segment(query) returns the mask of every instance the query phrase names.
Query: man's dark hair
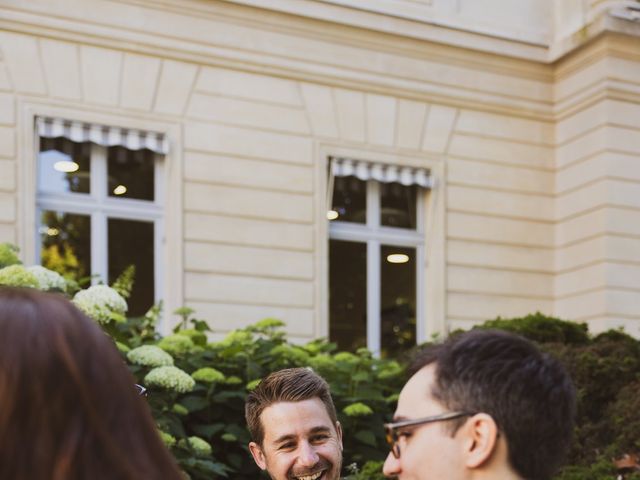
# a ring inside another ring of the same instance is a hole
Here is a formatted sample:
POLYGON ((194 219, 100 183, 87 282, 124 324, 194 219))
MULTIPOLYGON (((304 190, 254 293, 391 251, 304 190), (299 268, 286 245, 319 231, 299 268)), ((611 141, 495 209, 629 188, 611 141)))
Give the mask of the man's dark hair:
MULTIPOLYGON (((562 365, 547 353, 543 353, 532 343, 523 337, 503 331, 478 329, 452 336, 444 343, 426 348, 417 356, 410 369, 411 374, 430 364, 435 364, 435 380, 431 395, 451 411, 483 412, 490 415, 506 438, 510 465, 519 475, 528 480, 548 480, 564 460, 571 442, 575 412, 575 390, 568 374, 562 365)), ((453 424, 454 432, 464 421, 453 424)))
POLYGON ((289 368, 272 373, 262 380, 256 388, 248 395, 245 405, 245 417, 252 440, 261 446, 264 439, 264 431, 260 417, 265 408, 279 402, 296 402, 316 398, 320 399, 323 403, 331 420, 335 424, 337 420, 336 410, 332 400, 327 382, 321 377, 308 368, 289 368))

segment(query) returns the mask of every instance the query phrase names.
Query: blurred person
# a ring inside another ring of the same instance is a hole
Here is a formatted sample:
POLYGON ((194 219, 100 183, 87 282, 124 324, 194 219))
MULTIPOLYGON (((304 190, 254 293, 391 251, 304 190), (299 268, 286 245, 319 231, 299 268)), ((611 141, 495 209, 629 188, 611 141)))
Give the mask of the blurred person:
POLYGON ((248 395, 245 406, 245 416, 252 440, 248 446, 257 465, 268 473, 273 480, 339 480, 342 461, 342 431, 330 393, 328 385, 325 380, 308 368, 290 368, 271 373, 248 395))
POLYGON ((18 480, 105 480, 162 479, 177 480, 183 478, 172 456, 161 441, 148 407, 134 385, 134 380, 112 341, 99 327, 62 296, 29 289, 0 287, 0 478, 18 480))
POLYGON ((413 374, 401 391, 393 423, 385 425, 391 449, 383 466, 384 475, 402 480, 548 480, 561 464, 570 446, 575 417, 575 391, 571 380, 561 364, 526 339, 503 331, 474 330, 449 338, 445 343, 428 348, 419 355, 410 370, 413 374))

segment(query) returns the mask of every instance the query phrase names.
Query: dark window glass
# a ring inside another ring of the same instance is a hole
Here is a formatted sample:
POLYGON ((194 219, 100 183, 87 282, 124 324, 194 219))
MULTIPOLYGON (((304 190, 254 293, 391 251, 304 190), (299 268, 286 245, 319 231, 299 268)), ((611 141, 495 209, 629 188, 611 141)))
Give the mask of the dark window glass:
POLYGON ((365 181, 360 180, 355 177, 350 176, 348 177, 334 177, 334 184, 332 206, 333 216, 327 217, 333 220, 358 223, 362 224, 366 223, 366 189, 367 185, 365 181))
POLYGON ((91 272, 91 241, 90 237, 91 225, 91 220, 89 216, 50 211, 43 211, 41 215, 40 237, 41 241, 41 262, 43 266, 57 272, 66 277, 77 281, 89 276, 91 272))
POLYGON ((394 357, 416 344, 416 252, 415 248, 388 246, 382 245, 381 250, 381 356, 394 357))
POLYGON ((366 244, 336 240, 330 240, 330 263, 329 268, 330 302, 330 338, 332 342, 336 342, 340 350, 354 350, 360 347, 366 347, 366 325, 367 319, 366 290, 367 286, 366 277, 366 244))
POLYGON ((380 223, 384 226, 403 228, 416 229, 416 211, 417 191, 418 187, 414 185, 410 186, 405 186, 398 183, 380 183, 381 215, 380 223))
POLYGON ((84 193, 90 193, 90 158, 91 146, 90 142, 77 143, 65 138, 40 138, 40 149, 38 159, 38 190, 45 193, 67 193, 71 192, 84 193))
POLYGON ((131 296, 128 301, 129 310, 128 314, 132 316, 141 316, 154 304, 154 224, 150 222, 137 221, 108 218, 108 241, 109 277, 108 281, 110 284, 130 265, 135 265, 135 279, 131 296))
POLYGON ((122 198, 129 198, 154 201, 154 153, 147 149, 137 150, 132 150, 119 146, 108 147, 107 155, 108 163, 108 192, 109 196, 122 198))

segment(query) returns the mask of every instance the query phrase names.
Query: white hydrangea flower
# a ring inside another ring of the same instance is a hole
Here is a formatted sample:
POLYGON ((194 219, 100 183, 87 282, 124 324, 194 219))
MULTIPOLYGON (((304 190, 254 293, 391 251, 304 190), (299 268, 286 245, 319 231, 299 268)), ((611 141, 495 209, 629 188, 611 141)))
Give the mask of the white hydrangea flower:
POLYGON ((144 378, 144 382, 147 386, 163 388, 163 389, 175 391, 179 393, 183 393, 191 391, 195 385, 195 380, 188 374, 179 368, 172 366, 163 366, 152 369, 144 378))
POLYGON ((120 294, 110 287, 103 285, 94 285, 85 290, 78 291, 73 299, 73 303, 81 310, 90 317, 101 323, 106 323, 113 319, 113 314, 120 316, 124 316, 128 308, 126 301, 120 294))
POLYGON ((26 270, 34 275, 38 281, 40 290, 45 290, 57 289, 62 291, 66 291, 67 284, 66 280, 61 275, 56 272, 39 265, 34 265, 26 268, 26 270))
POLYGON ((174 363, 173 357, 159 347, 152 345, 144 345, 133 349, 127 353, 128 360, 135 364, 150 367, 172 366, 174 363))

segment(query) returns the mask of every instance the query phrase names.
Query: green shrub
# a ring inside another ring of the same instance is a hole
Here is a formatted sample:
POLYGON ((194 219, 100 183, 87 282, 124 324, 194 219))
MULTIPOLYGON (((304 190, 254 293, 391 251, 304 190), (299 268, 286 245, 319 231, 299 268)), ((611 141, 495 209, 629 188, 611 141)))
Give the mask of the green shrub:
MULTIPOLYGON (((388 452, 382 425, 391 418, 405 378, 405 356, 395 360, 377 359, 366 348, 353 352, 336 352, 335 344, 319 339, 300 346, 289 342, 283 330, 283 323, 275 319, 266 319, 246 328, 233 331, 223 341, 207 342, 207 322, 192 317, 194 311, 184 307, 175 312, 183 318, 171 335, 162 338, 155 329, 162 305, 153 306, 143 317, 126 318, 116 295, 128 296, 135 271, 128 268, 113 285, 114 290, 92 297, 88 310, 104 330, 111 336, 138 383, 145 383, 149 390, 148 402, 163 441, 175 456, 180 466, 192 480, 224 478, 252 480, 261 476, 248 451, 249 436, 244 419, 244 399, 267 373, 287 367, 310 366, 328 381, 344 433, 345 480, 383 480, 382 463, 388 452)), ((640 473, 621 475, 612 460, 627 454, 640 454, 640 341, 618 330, 612 330, 593 337, 584 324, 569 322, 535 313, 521 318, 490 320, 475 328, 498 328, 518 333, 538 343, 542 349, 559 358, 567 367, 574 381, 578 395, 577 426, 568 464, 555 480, 640 480, 640 473)), ((12 282, 25 277, 14 248, 0 244, 0 268, 15 265, 5 277, 12 282)), ((79 287, 67 284, 67 295, 75 294, 79 287)))

